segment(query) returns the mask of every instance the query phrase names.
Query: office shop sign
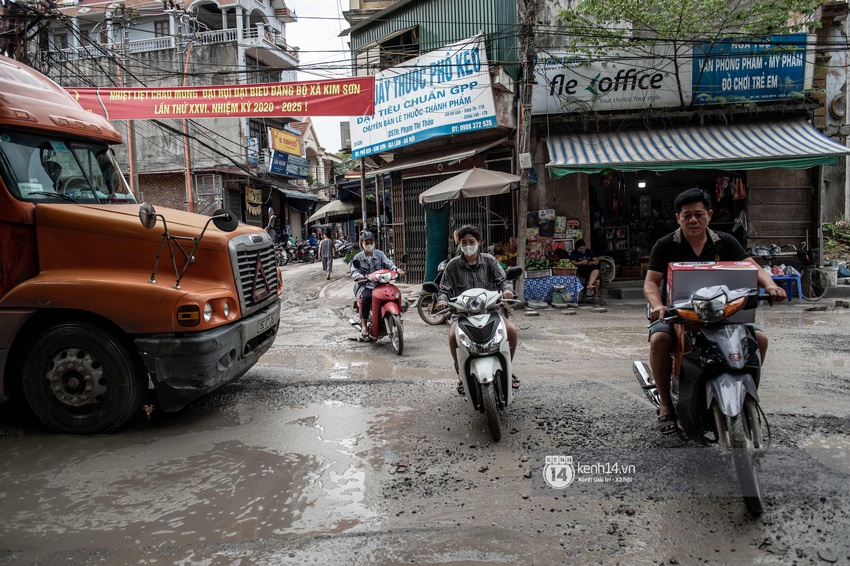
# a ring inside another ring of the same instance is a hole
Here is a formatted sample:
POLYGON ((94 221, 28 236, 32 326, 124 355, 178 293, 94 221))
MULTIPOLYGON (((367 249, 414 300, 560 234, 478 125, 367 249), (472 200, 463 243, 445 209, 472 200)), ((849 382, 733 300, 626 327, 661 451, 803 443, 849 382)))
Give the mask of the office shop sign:
POLYGON ((712 44, 696 45, 693 52, 693 66, 694 104, 712 104, 740 101, 766 101, 785 100, 811 86, 812 65, 806 66, 807 44, 807 34, 775 35, 746 41, 738 39, 712 44))
POLYGON ((479 35, 411 59, 375 75, 374 116, 351 117, 352 154, 354 158, 390 151, 436 137, 472 132, 497 127, 494 99, 489 76, 489 68, 483 34, 479 35))
MULTIPOLYGON (((641 51, 613 53, 602 61, 588 61, 586 56, 566 53, 552 53, 548 58, 539 60, 536 66, 537 85, 533 88, 532 105, 532 115, 596 111, 623 110, 639 110, 647 108, 679 107, 681 103, 672 58, 672 45, 662 44, 652 47, 652 52, 641 51)), ((682 78, 681 87, 686 105, 691 101, 691 70, 690 53, 679 57, 679 73, 682 78)))

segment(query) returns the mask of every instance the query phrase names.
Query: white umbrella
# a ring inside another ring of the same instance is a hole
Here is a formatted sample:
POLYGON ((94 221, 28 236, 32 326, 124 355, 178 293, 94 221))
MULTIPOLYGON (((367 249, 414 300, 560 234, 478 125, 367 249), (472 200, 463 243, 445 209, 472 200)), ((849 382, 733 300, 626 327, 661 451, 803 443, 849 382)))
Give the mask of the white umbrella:
POLYGON ((520 177, 512 174, 480 168, 473 168, 448 179, 428 189, 419 195, 420 204, 440 202, 462 198, 470 198, 497 195, 510 192, 512 185, 520 181, 520 177))
POLYGON ((308 218, 307 222, 312 222, 335 217, 347 216, 351 215, 355 212, 356 208, 355 204, 338 200, 336 200, 329 203, 316 211, 308 218))

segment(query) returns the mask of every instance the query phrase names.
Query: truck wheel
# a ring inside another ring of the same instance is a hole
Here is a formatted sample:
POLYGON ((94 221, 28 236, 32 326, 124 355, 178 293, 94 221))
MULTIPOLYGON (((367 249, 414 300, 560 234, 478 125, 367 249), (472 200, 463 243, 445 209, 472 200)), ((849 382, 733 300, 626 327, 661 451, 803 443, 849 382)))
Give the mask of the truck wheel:
POLYGON ((110 432, 126 424, 140 408, 145 390, 144 383, 135 363, 122 344, 105 331, 93 325, 82 323, 64 323, 48 329, 32 345, 25 360, 23 370, 23 384, 24 396, 35 415, 47 426, 59 432, 74 434, 89 434, 110 432))

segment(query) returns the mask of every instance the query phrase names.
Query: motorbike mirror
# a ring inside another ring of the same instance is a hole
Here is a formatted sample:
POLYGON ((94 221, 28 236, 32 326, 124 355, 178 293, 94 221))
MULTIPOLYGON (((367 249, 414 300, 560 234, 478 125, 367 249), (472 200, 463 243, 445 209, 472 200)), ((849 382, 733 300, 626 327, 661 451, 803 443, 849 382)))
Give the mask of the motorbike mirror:
POLYGON ((359 260, 355 259, 352 259, 351 262, 354 267, 359 270, 361 268, 361 264, 359 260))
POLYGON ((147 202, 145 202, 140 205, 139 212, 139 218, 142 225, 147 229, 153 229, 157 222, 156 213, 154 206, 147 202))
POLYGON ((219 209, 214 212, 212 216, 214 225, 220 230, 224 232, 232 232, 238 225, 238 220, 233 213, 225 209, 219 209))
POLYGON ((523 268, 516 266, 509 268, 506 273, 506 278, 511 281, 513 281, 520 277, 523 272, 523 268))
POLYGON ((422 289, 423 287, 423 291, 425 291, 429 293, 435 294, 439 292, 439 286, 435 283, 430 281, 424 283, 422 289))
POLYGON ((401 263, 406 264, 408 260, 408 254, 406 253, 402 254, 401 263))

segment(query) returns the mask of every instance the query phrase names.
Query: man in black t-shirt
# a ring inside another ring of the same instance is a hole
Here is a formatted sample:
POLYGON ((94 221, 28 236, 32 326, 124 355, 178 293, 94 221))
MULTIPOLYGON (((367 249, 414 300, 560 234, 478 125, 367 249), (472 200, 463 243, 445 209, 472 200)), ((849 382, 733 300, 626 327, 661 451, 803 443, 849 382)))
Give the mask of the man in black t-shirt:
POLYGON ((598 278, 599 274, 599 259, 593 250, 588 249, 584 240, 580 239, 575 242, 575 247, 570 255, 570 260, 577 268, 577 274, 584 282, 590 294, 594 294, 599 286, 598 278))
MULTIPOLYGON (((755 263, 736 239, 729 234, 707 228, 713 212, 710 199, 706 193, 699 189, 689 189, 679 194, 673 203, 680 228, 657 241, 651 252, 644 287, 644 294, 651 308, 650 317, 654 322, 666 316, 666 304, 661 291, 670 262, 725 261, 751 261, 758 269, 758 283, 771 297, 770 303, 787 298, 784 289, 775 284, 770 274, 755 263)), ((650 353, 650 366, 653 373, 661 404, 658 419, 658 430, 663 434, 671 434, 677 431, 676 419, 670 393, 670 378, 672 370, 672 354, 675 344, 675 333, 672 325, 663 321, 652 325, 649 333, 650 353)), ((768 342, 766 335, 757 327, 755 334, 763 362, 768 342)))

